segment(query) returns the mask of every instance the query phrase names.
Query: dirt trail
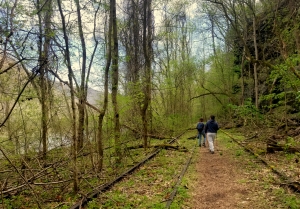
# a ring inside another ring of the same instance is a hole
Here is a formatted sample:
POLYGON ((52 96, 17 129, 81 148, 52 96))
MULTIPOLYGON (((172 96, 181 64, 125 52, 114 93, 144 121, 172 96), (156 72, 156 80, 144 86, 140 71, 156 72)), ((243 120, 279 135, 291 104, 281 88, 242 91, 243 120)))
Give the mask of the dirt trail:
POLYGON ((213 154, 210 153, 207 148, 201 147, 197 147, 200 157, 198 161, 196 166, 196 170, 199 175, 198 180, 195 186, 195 191, 192 206, 196 209, 208 209, 217 208, 221 209, 238 208, 247 208, 247 204, 248 192, 246 186, 238 182, 243 178, 238 171, 237 164, 233 160, 231 156, 226 152, 218 150, 213 154), (246 204, 243 206, 241 205, 246 204))
POLYGON ((197 179, 193 180, 194 184, 190 185, 192 193, 192 197, 188 203, 186 208, 199 209, 258 209, 268 209, 272 208, 281 209, 300 209, 300 205, 295 202, 295 199, 299 201, 300 197, 286 188, 282 187, 277 175, 272 172, 272 170, 263 165, 260 161, 247 153, 242 151, 242 149, 234 143, 227 142, 227 146, 219 140, 219 144, 215 150, 215 155, 210 153, 207 148, 201 147, 197 147, 197 158, 194 160, 197 179))

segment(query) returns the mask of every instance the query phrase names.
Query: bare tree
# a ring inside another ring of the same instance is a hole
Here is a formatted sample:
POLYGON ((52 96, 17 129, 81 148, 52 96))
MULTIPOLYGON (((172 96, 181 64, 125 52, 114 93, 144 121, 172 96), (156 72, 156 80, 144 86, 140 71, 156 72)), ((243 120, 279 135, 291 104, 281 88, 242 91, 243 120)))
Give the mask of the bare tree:
POLYGON ((73 165, 74 170, 73 172, 74 176, 73 187, 74 191, 78 191, 79 187, 78 186, 77 155, 77 151, 78 145, 76 127, 76 114, 75 97, 75 93, 73 81, 74 76, 72 66, 70 54, 69 42, 69 38, 67 32, 67 28, 66 26, 67 24, 65 20, 65 16, 63 12, 61 0, 57 0, 57 2, 59 9, 61 19, 62 23, 62 30, 64 38, 65 48, 65 57, 66 63, 68 70, 68 76, 70 87, 71 103, 72 123, 72 131, 73 147, 72 145, 73 150, 72 152, 73 156, 73 160, 74 166, 73 165))
POLYGON ((112 26, 112 79, 112 101, 114 113, 114 133, 115 147, 117 158, 117 162, 115 163, 120 163, 121 159, 120 130, 120 125, 119 110, 117 97, 118 91, 119 71, 118 60, 119 62, 118 41, 118 36, 116 10, 116 0, 110 0, 110 7, 112 26))
POLYGON ((100 111, 98 118, 98 127, 97 138, 98 158, 98 169, 99 173, 102 170, 103 166, 103 157, 104 159, 103 150, 103 122, 105 114, 107 110, 108 102, 108 91, 109 71, 111 63, 112 57, 112 22, 113 12, 111 8, 110 7, 109 14, 108 25, 108 29, 106 37, 107 37, 106 52, 106 61, 104 77, 104 96, 102 109, 100 111))
POLYGON ((77 92, 79 101, 78 106, 78 131, 77 129, 78 135, 78 149, 82 148, 83 146, 84 137, 85 113, 85 106, 87 95, 87 82, 86 78, 87 74, 87 56, 85 39, 83 31, 82 19, 81 10, 81 6, 79 2, 79 0, 75 0, 76 6, 77 18, 78 24, 79 36, 81 43, 82 56, 81 71, 81 80, 80 85, 77 92))
POLYGON ((144 17, 143 18, 143 49, 145 62, 144 73, 144 86, 143 90, 144 94, 144 99, 141 110, 141 114, 143 123, 143 130, 144 148, 146 149, 148 145, 148 141, 147 137, 148 133, 148 116, 147 114, 148 108, 151 102, 151 75, 152 53, 152 41, 153 29, 152 27, 153 23, 152 4, 152 0, 148 0, 150 1, 144 1, 143 12, 144 17))
POLYGON ((41 122, 42 138, 42 149, 43 158, 46 159, 47 147, 48 134, 49 114, 49 109, 50 89, 49 82, 47 76, 48 72, 47 72, 50 64, 49 55, 50 50, 51 32, 51 28, 52 6, 52 0, 48 0, 45 2, 38 0, 36 6, 38 11, 41 11, 38 13, 39 25, 39 40, 38 44, 39 60, 40 66, 43 66, 40 71, 40 86, 41 96, 40 100, 42 112, 41 122), (43 9, 41 9, 41 5, 43 5, 43 9))

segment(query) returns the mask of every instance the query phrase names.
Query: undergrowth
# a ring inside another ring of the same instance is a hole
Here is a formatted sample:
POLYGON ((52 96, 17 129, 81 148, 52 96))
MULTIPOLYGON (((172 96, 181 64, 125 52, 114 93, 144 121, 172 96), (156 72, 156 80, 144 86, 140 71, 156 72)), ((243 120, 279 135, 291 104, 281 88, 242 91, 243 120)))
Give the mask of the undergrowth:
MULTIPOLYGON (((300 195, 292 192, 286 187, 281 187, 284 183, 280 177, 272 172, 271 168, 265 165, 258 159, 254 156, 242 150, 240 146, 233 142, 233 140, 228 136, 222 133, 222 143, 227 148, 227 152, 231 152, 233 157, 238 163, 237 165, 246 176, 244 180, 239 182, 243 184, 247 184, 251 191, 249 195, 250 201, 253 201, 252 208, 279 208, 300 209, 300 195)), ((294 159, 295 154, 289 154, 282 152, 277 153, 270 156, 263 151, 259 156, 264 159, 268 161, 272 166, 279 170, 283 172, 287 172, 284 166, 288 166, 293 168, 292 164, 291 159, 294 159), (281 161, 285 161, 285 163, 281 163, 281 161)), ((239 141, 243 141, 243 137, 234 138, 239 141)), ((247 147, 251 149, 251 145, 248 144, 247 147)))
MULTIPOLYGON (((190 135, 185 135, 178 140, 178 145, 186 147, 189 151, 188 152, 184 152, 176 150, 167 150, 163 149, 156 157, 140 168, 129 177, 117 184, 108 192, 98 197, 97 201, 100 208, 165 208, 168 200, 176 184, 181 172, 185 165, 187 160, 191 155, 191 153, 196 144, 196 141, 187 139, 190 135)), ((189 198, 188 189, 189 180, 184 176, 180 185, 177 189, 175 200, 171 205, 171 208, 182 208, 182 204, 189 198)))

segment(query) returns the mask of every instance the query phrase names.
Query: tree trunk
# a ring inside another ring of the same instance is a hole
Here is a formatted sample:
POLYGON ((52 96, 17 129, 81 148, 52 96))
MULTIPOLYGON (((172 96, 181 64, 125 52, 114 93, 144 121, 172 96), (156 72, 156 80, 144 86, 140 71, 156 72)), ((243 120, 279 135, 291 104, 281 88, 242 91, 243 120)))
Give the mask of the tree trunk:
MULTIPOLYGON (((254 65, 254 83, 255 99, 255 107, 258 108, 258 81, 257 66, 257 62, 255 62, 254 65)), ((253 13, 253 39, 255 51, 255 59, 258 60, 258 52, 256 36, 256 18, 254 14, 253 13)), ((252 12, 254 13, 254 11, 252 12)), ((254 3, 255 5, 255 2, 254 3)))
POLYGON ((67 65, 68 71, 68 76, 70 87, 71 104, 72 116, 72 138, 73 142, 72 147, 73 170, 73 189, 76 193, 79 189, 78 184, 78 180, 77 159, 77 143, 76 122, 76 113, 75 98, 74 91, 73 76, 74 78, 73 71, 71 65, 70 54, 69 45, 69 41, 67 33, 65 18, 64 13, 63 15, 61 0, 57 0, 58 5, 61 19, 62 21, 62 29, 64 37, 65 47, 65 57, 67 65))
POLYGON ((12 140, 12 136, 11 123, 9 116, 10 107, 10 103, 7 99, 5 102, 5 117, 8 117, 6 124, 6 128, 8 136, 8 139, 11 140, 12 140))
POLYGON ((144 9, 143 30, 143 47, 145 62, 145 79, 144 86, 145 84, 144 91, 144 99, 143 104, 141 109, 141 113, 143 126, 143 134, 144 148, 146 149, 148 145, 148 129, 147 112, 151 99, 151 67, 152 45, 152 14, 151 10, 152 0, 147 0, 149 1, 144 1, 144 9))
POLYGON ((111 62, 111 50, 112 46, 111 42, 112 38, 112 20, 113 14, 111 8, 109 18, 109 22, 107 38, 107 49, 106 56, 107 54, 106 62, 104 84, 104 99, 102 109, 98 117, 98 130, 97 137, 98 157, 98 171, 101 172, 103 167, 103 120, 107 109, 108 99, 108 88, 109 70, 111 62))
POLYGON ((118 45, 117 28, 116 7, 116 0, 110 0, 111 11, 112 15, 112 27, 113 41, 112 46, 113 44, 112 57, 112 101, 114 113, 114 134, 115 146, 115 150, 117 157, 116 164, 117 162, 117 164, 121 162, 121 157, 120 136, 120 129, 119 114, 117 97, 118 89, 118 81, 119 77, 118 66, 118 45))
POLYGON ((78 147, 76 148, 80 149, 83 147, 84 135, 84 130, 85 110, 85 104, 87 96, 86 87, 86 58, 87 60, 86 49, 85 38, 84 38, 82 22, 81 17, 81 12, 79 0, 75 0, 76 4, 77 14, 78 27, 79 31, 79 35, 81 43, 82 56, 81 75, 81 83, 79 89, 79 93, 78 100, 79 98, 78 111, 78 125, 77 129, 78 137, 78 147))
POLYGON ((45 34, 39 36, 39 45, 38 43, 39 51, 39 65, 41 66, 40 71, 40 82, 41 96, 40 100, 42 112, 41 122, 42 138, 42 151, 43 159, 47 158, 46 157, 47 149, 48 132, 49 112, 49 87, 47 77, 47 72, 49 65, 49 56, 51 36, 50 37, 51 27, 52 5, 52 0, 44 2, 40 2, 39 0, 37 2, 37 9, 39 10, 42 4, 43 6, 43 11, 39 15, 39 29, 40 34, 45 34), (44 24, 44 29, 43 27, 44 24))
POLYGON ((211 25, 211 33, 212 39, 213 53, 215 57, 216 55, 216 51, 215 36, 215 31, 214 31, 215 29, 213 15, 210 11, 209 14, 208 14, 211 25))

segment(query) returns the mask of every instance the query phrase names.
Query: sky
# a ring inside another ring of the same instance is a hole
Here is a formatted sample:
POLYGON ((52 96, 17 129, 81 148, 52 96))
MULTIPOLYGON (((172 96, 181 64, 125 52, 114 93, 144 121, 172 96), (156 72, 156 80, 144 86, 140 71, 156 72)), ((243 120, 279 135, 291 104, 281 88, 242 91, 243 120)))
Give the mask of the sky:
MULTIPOLYGON (((104 57, 103 40, 104 29, 103 25, 104 15, 103 11, 100 11, 100 16, 97 20, 98 33, 97 38, 99 38, 100 44, 98 50, 97 58, 99 57, 103 59, 96 59, 93 61, 98 64, 92 66, 91 73, 91 79, 90 86, 96 89, 100 90, 102 85, 101 76, 105 62, 104 57)), ((73 54, 72 65, 76 73, 76 69, 79 71, 81 64, 81 56, 80 41, 75 41, 75 35, 78 38, 75 22, 77 18, 75 10, 76 5, 73 0, 68 1, 61 1, 64 3, 65 15, 68 25, 72 26, 75 30, 69 37, 73 40, 72 47, 72 56, 73 54)), ((86 4, 84 9, 82 11, 82 18, 84 26, 86 44, 89 57, 93 50, 95 44, 92 35, 93 24, 95 5, 86 4)), ((33 34, 38 30, 37 23, 37 15, 32 15, 30 19, 28 15, 20 16, 21 12, 20 11, 18 17, 24 20, 24 32, 28 31, 33 32, 30 35, 32 42, 29 47, 34 49, 23 55, 28 57, 33 56, 36 51, 38 37, 33 34)), ((166 4, 170 9, 172 4, 178 2, 178 0, 170 0, 168 1, 163 1, 153 4, 153 9, 155 21, 155 30, 157 33, 162 26, 163 8, 166 4)), ((202 41, 203 35, 201 36, 194 34, 190 36, 191 40, 192 52, 195 56, 202 54, 202 48, 208 46, 202 41)), ((187 6, 186 10, 189 21, 190 20, 197 17, 195 15, 197 7, 196 2, 187 6)), ((34 7, 32 7, 32 2, 28 0, 23 0, 18 3, 24 5, 24 7, 19 9, 27 9, 28 13, 34 13, 34 7)), ((60 64, 60 74, 63 80, 68 80, 67 75, 67 70, 60 64)), ((120 17, 122 11, 120 6, 124 0, 116 0, 119 4, 118 9, 118 17, 120 17)), ((55 12, 53 20, 58 23, 60 22, 60 15, 55 12)), ((63 36, 57 32, 56 35, 63 43, 63 36)), ((53 24, 53 26, 60 27, 59 25, 53 24)))

